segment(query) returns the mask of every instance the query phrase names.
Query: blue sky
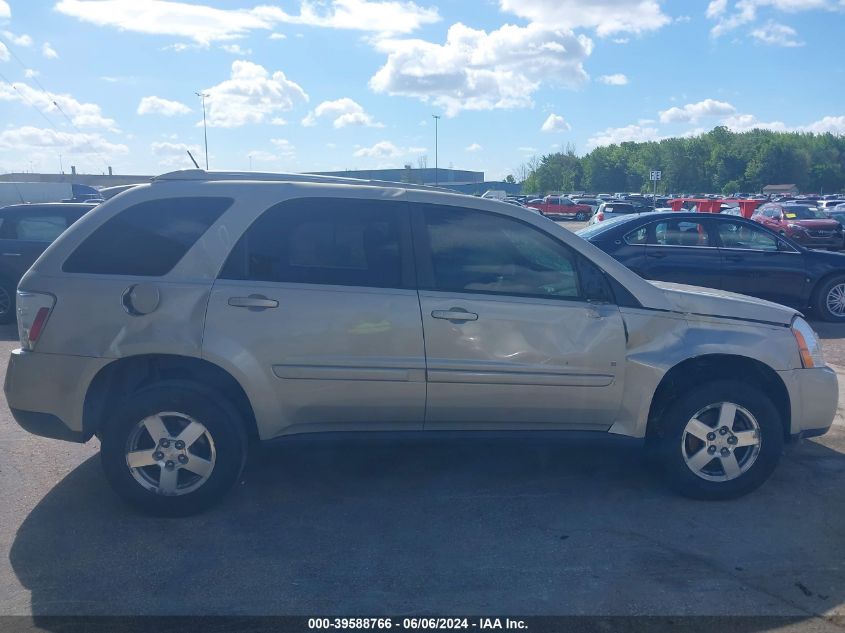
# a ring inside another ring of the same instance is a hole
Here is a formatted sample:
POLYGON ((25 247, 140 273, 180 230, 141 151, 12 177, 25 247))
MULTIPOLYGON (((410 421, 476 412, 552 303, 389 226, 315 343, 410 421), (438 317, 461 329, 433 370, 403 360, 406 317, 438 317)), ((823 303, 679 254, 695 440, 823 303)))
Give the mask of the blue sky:
POLYGON ((433 114, 439 115, 439 165, 485 171, 489 179, 515 173, 528 159, 573 144, 579 154, 606 143, 698 133, 721 123, 737 130, 760 127, 845 134, 845 64, 842 49, 845 0, 421 0, 196 0, 0 0, 0 171, 58 171, 60 162, 86 173, 101 173, 111 164, 117 173, 153 174, 190 166, 186 147, 202 162, 202 110, 196 91, 208 93, 210 168, 279 171, 359 169, 435 163, 433 114))

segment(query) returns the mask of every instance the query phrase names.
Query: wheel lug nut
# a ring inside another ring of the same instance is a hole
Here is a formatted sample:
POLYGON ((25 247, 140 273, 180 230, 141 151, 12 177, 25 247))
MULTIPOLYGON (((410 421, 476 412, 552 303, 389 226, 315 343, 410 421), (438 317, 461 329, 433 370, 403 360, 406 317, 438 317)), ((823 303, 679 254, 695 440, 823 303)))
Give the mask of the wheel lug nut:
POLYGON ((716 436, 716 434, 711 432, 706 435, 708 441, 712 441, 715 440, 716 436))
POLYGON ((156 461, 160 461, 164 458, 164 454, 160 451, 157 451, 153 453, 153 457, 156 461))
POLYGON ((168 448, 170 446, 170 442, 168 439, 164 438, 163 437, 160 441, 160 445, 164 448, 168 448))
POLYGON ((728 430, 727 427, 722 427, 719 431, 720 434, 723 435, 727 434, 728 430))
POLYGON ((716 448, 715 446, 709 446, 707 450, 708 450, 708 453, 713 454, 715 453, 717 449, 716 448))
POLYGON ((725 447, 721 449, 721 454, 722 456, 726 456, 729 455, 730 451, 727 447, 725 447))
POLYGON ((727 439, 728 443, 733 445, 737 443, 737 438, 734 436, 732 436, 727 439))
POLYGON ((165 468, 168 470, 172 470, 175 468, 175 464, 173 461, 169 460, 165 463, 165 468))
POLYGON ((185 464, 188 462, 188 458, 187 455, 179 455, 178 460, 181 464, 185 464))
POLYGON ((182 450, 185 448, 185 444, 182 440, 177 440, 174 445, 177 450, 182 450))

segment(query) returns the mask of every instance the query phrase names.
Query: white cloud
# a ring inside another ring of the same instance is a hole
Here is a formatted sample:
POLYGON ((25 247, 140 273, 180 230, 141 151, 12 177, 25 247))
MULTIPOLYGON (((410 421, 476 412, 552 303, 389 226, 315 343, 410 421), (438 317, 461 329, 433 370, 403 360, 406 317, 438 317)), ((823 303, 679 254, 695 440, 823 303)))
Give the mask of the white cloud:
POLYGON ((57 59, 59 56, 55 49, 51 46, 49 42, 43 42, 41 52, 42 52, 42 56, 48 59, 57 59))
POLYGON ((709 3, 706 13, 707 17, 718 21, 711 31, 711 35, 718 37, 741 26, 754 22, 757 18, 759 9, 765 7, 785 13, 796 13, 811 10, 832 10, 842 9, 845 5, 842 1, 828 0, 736 0, 731 12, 729 9, 727 0, 713 0, 709 3))
POLYGON ((242 48, 239 44, 221 44, 221 49, 231 54, 239 56, 248 56, 252 54, 252 49, 246 49, 242 48))
POLYGON ((270 40, 281 40, 288 39, 286 35, 282 33, 272 33, 269 37, 270 40))
POLYGON ((277 151, 281 156, 289 158, 295 156, 295 146, 286 139, 276 138, 278 139, 271 139, 271 143, 275 146, 277 151))
POLYGON ((781 24, 770 21, 763 26, 751 31, 751 36, 757 40, 765 44, 774 45, 785 47, 801 47, 806 43, 797 38, 797 32, 794 28, 781 24))
POLYGON ((96 133, 73 133, 57 131, 51 129, 28 126, 17 128, 7 129, 0 133, 0 148, 22 151, 45 150, 45 149, 58 150, 68 154, 103 154, 109 156, 128 153, 128 148, 124 145, 111 143, 96 133))
POLYGON ((11 11, 8 3, 4 0, 0 0, 0 18, 5 18, 7 19, 11 17, 11 11))
POLYGON ((723 116, 731 114, 735 112, 736 108, 729 103, 708 98, 699 102, 687 104, 682 107, 673 107, 663 111, 659 112, 659 118, 661 123, 686 122, 696 122, 702 118, 707 117, 723 116))
POLYGON ((562 116, 555 114, 550 114, 541 127, 542 132, 566 132, 571 130, 571 126, 562 116))
POLYGON ((627 32, 637 34, 658 29, 670 23, 671 19, 662 12, 659 2, 655 0, 560 0, 499 0, 501 9, 527 19, 533 22, 566 29, 585 28, 595 29, 596 33, 601 37, 627 32))
POLYGON ((283 126, 287 124, 287 120, 286 120, 282 117, 275 117, 271 119, 270 124, 272 125, 279 126, 283 126))
POLYGON ((179 114, 188 114, 191 110, 189 107, 179 101, 173 101, 154 96, 144 97, 138 105, 138 114, 160 114, 166 116, 173 116, 179 114))
POLYGON ((8 48, 0 41, 0 61, 8 61, 10 58, 10 54, 8 48))
POLYGON ((588 148, 622 143, 631 141, 636 142, 652 141, 659 140, 660 137, 656 128, 652 127, 645 127, 638 125, 629 125, 624 127, 608 128, 592 136, 587 141, 588 148))
POLYGON ((477 152, 482 150, 484 148, 479 144, 477 143, 473 143, 468 146, 465 149, 466 152, 477 152))
POLYGON ((799 127, 799 131, 815 133, 820 134, 829 133, 837 135, 845 136, 845 116, 825 116, 824 118, 805 126, 799 127))
POLYGON ((262 123, 267 118, 280 112, 292 109, 297 102, 304 102, 308 100, 308 96, 298 84, 287 79, 282 70, 270 74, 263 66, 244 60, 232 62, 230 79, 202 91, 209 95, 206 101, 207 107, 207 121, 209 126, 230 128, 239 127, 249 123, 262 123))
POLYGON ((212 42, 238 39, 255 30, 270 30, 282 23, 386 33, 408 33, 425 24, 439 21, 437 9, 420 7, 412 2, 361 0, 302 0, 298 15, 288 14, 277 6, 261 5, 246 9, 223 9, 197 4, 167 0, 59 0, 55 6, 57 11, 96 25, 113 27, 123 31, 182 37, 206 46, 212 42))
POLYGON ((199 145, 191 145, 183 143, 157 142, 151 143, 151 153, 159 159, 159 166, 167 168, 193 168, 194 166, 187 152, 190 151, 198 163, 202 163, 204 156, 203 152, 199 145))
POLYGON ((332 101, 324 101, 302 119, 302 125, 307 126, 317 125, 318 119, 327 118, 333 120, 333 127, 337 129, 350 126, 384 127, 383 124, 374 121, 372 116, 364 111, 362 106, 350 98, 345 97, 332 101))
POLYGON ((29 35, 25 34, 18 35, 8 30, 3 30, 3 36, 17 46, 28 47, 33 44, 33 39, 29 35))
POLYGON ((405 153, 396 146, 391 141, 380 141, 369 147, 363 147, 354 152, 354 157, 388 158, 391 158, 401 156, 405 153))
POLYGON ((423 25, 437 22, 441 19, 436 8, 423 8, 413 2, 388 0, 384 1, 362 0, 334 0, 330 2, 315 2, 306 0, 301 3, 299 15, 293 16, 275 7, 260 6, 253 11, 262 15, 266 15, 279 22, 331 28, 370 31, 381 33, 409 33, 423 25))
POLYGON ((101 127, 116 131, 117 127, 115 120, 103 116, 100 106, 96 104, 80 102, 68 94, 47 93, 41 90, 36 89, 25 83, 15 83, 13 87, 3 82, 0 86, 0 101, 17 101, 27 105, 31 104, 46 113, 58 113, 59 107, 71 119, 74 125, 81 127, 101 127))
POLYGON ((40 72, 34 69, 30 69, 28 68, 24 70, 24 76, 28 78, 32 78, 37 76, 41 73, 40 72))
POLYGON ((531 95, 543 84, 572 87, 584 83, 588 77, 582 64, 592 51, 592 42, 588 37, 563 30, 551 30, 539 24, 530 24, 524 27, 507 25, 489 33, 457 23, 449 28, 445 43, 441 45, 418 39, 383 39, 375 43, 376 49, 388 55, 386 62, 370 80, 369 85, 375 92, 414 97, 444 109, 449 117, 463 110, 507 109, 531 106, 531 95))
POLYGON ((537 152, 537 148, 528 146, 524 147, 520 147, 519 146, 518 151, 528 154, 532 154, 537 152))
POLYGON ((619 86, 626 85, 630 82, 629 81, 626 75, 621 73, 614 73, 616 74, 603 75, 598 78, 598 81, 607 85, 619 86))
POLYGON ((739 114, 727 117, 721 121, 721 124, 727 127, 734 132, 743 132, 755 129, 766 129, 776 131, 787 131, 787 125, 780 121, 764 122, 759 120, 756 116, 749 114, 739 114))

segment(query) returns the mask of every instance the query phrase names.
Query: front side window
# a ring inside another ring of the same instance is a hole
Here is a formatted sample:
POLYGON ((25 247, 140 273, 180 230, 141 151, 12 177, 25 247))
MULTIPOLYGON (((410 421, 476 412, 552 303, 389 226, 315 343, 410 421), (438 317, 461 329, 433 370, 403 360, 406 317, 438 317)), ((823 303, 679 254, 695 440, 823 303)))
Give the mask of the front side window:
POLYGON ((778 251, 778 242, 775 236, 764 230, 750 223, 731 221, 723 221, 718 223, 718 232, 722 247, 763 251, 778 251))
POLYGON ((711 246, 708 231, 705 224, 687 220, 671 220, 655 223, 654 244, 664 246, 691 246, 706 247, 711 246))
POLYGON ((424 211, 426 233, 430 250, 434 290, 457 292, 479 292, 514 295, 567 298, 572 299, 581 296, 576 260, 576 255, 562 244, 534 227, 511 218, 471 210, 442 207, 432 207, 424 211))
POLYGON ((232 198, 202 197, 184 197, 152 200, 136 204, 123 210, 93 231, 66 260, 63 266, 64 272, 144 276, 162 276, 168 273, 196 242, 233 202, 232 198))
POLYGON ((266 210, 247 231, 233 250, 220 276, 227 279, 239 279, 268 282, 279 282, 378 287, 401 287, 401 254, 400 249, 401 203, 374 200, 352 200, 336 198, 312 198, 287 201, 266 210))
POLYGON ((643 226, 627 234, 624 238, 626 242, 630 245, 645 245, 647 242, 647 227, 643 226))

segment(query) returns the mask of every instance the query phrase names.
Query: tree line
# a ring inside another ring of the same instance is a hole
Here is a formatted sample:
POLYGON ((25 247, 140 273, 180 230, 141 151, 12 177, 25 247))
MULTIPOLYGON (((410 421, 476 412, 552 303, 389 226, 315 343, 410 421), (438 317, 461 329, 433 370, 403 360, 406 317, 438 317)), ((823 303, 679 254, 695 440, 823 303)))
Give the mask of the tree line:
POLYGON ((565 151, 533 158, 515 170, 524 192, 530 194, 582 191, 601 192, 650 192, 652 188, 648 173, 654 169, 662 170, 662 179, 658 184, 658 193, 714 193, 731 194, 735 192, 758 193, 767 184, 796 184, 801 192, 830 193, 845 191, 845 137, 826 133, 777 132, 760 129, 738 133, 730 131, 727 127, 717 127, 709 132, 693 137, 670 138, 652 142, 628 142, 595 148, 584 156, 576 155, 574 146, 568 146, 565 151))

